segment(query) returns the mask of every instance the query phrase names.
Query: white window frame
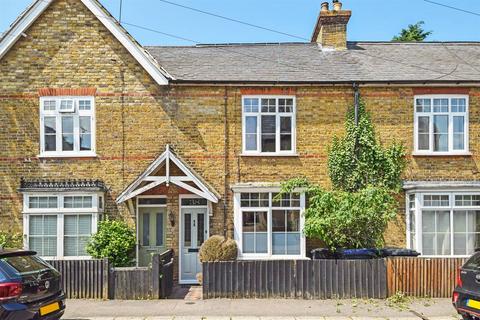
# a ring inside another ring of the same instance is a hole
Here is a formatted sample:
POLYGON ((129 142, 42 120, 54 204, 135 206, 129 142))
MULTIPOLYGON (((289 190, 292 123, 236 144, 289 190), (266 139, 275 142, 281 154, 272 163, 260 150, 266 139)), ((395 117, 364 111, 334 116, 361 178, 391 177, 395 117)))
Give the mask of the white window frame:
POLYGON ((58 96, 50 97, 46 96, 44 97, 40 97, 40 152, 39 157, 96 157, 96 130, 95 107, 95 99, 91 96, 58 96), (74 120, 73 132, 74 138, 74 151, 62 151, 62 142, 61 121, 62 117, 69 116, 73 116, 74 120), (83 116, 91 116, 91 150, 81 151, 80 148, 80 134, 79 117, 83 116), (56 151, 45 151, 45 133, 44 118, 47 117, 56 117, 56 151), (60 100, 73 100, 73 111, 64 110, 60 111, 60 100), (91 110, 80 110, 79 105, 79 100, 90 100, 91 110), (55 110, 44 110, 44 105, 45 101, 56 101, 56 106, 55 110))
POLYGON ((418 251, 422 257, 431 258, 439 258, 451 257, 466 258, 471 255, 455 255, 454 252, 454 216, 453 211, 458 210, 480 210, 480 206, 455 206, 455 195, 480 195, 480 191, 462 190, 437 190, 432 190, 410 191, 406 193, 406 231, 407 247, 418 251), (450 243, 451 255, 423 255, 422 210, 439 210, 450 211, 450 243), (449 206, 432 206, 425 207, 423 204, 424 195, 449 195, 449 206), (410 226, 409 207, 409 195, 413 194, 415 197, 415 236, 415 243, 410 242, 410 234, 411 230, 410 226))
POLYGON ((33 192, 23 194, 23 229, 24 247, 28 249, 29 247, 29 218, 33 215, 52 215, 57 217, 57 256, 42 256, 43 259, 50 260, 86 260, 92 258, 89 256, 64 256, 64 217, 67 215, 92 215, 92 234, 95 234, 98 230, 98 222, 103 211, 99 206, 99 199, 105 195, 99 192, 92 192, 88 193, 84 192, 70 192, 66 193, 50 192, 33 192), (92 208, 63 208, 64 198, 69 196, 92 196, 92 208), (57 197, 57 208, 29 208, 29 197, 46 197, 55 196, 57 197))
POLYGON ((291 95, 242 95, 242 156, 296 156, 296 120, 297 108, 296 97, 291 95), (275 152, 261 152, 261 115, 276 115, 276 143, 275 152), (276 110, 276 112, 261 112, 261 99, 276 99, 276 106, 278 109, 278 99, 293 99, 293 112, 287 112, 281 113, 276 110), (287 116, 291 117, 292 135, 292 150, 280 151, 280 117, 287 116), (246 150, 246 116, 257 116, 257 150, 246 150), (245 112, 245 99, 259 99, 259 108, 258 112, 245 112))
POLYGON ((234 238, 238 246, 238 258, 244 260, 271 259, 279 260, 294 259, 306 259, 306 238, 304 234, 305 218, 305 193, 300 192, 300 207, 272 207, 272 194, 280 192, 280 188, 234 188, 234 238), (278 255, 273 254, 272 239, 272 210, 300 210, 300 254, 296 255, 278 255), (243 253, 243 223, 242 212, 246 211, 258 211, 267 212, 267 253, 243 253), (270 193, 269 198, 269 207, 241 207, 241 193, 270 193))
POLYGON ((437 156, 454 155, 471 155, 469 148, 469 95, 447 94, 435 94, 433 95, 415 95, 413 104, 414 112, 414 151, 413 155, 437 156), (448 115, 448 151, 433 151, 433 115, 448 115), (431 108, 432 108, 431 112, 417 112, 417 107, 416 103, 417 99, 430 99, 433 101, 433 99, 449 99, 449 112, 441 112, 433 113, 433 103, 432 103, 431 108), (453 150, 453 117, 456 116, 465 116, 464 150, 453 150), (418 136, 418 117, 422 116, 429 116, 429 150, 419 150, 418 136), (465 112, 451 112, 451 99, 466 99, 466 107, 465 112))

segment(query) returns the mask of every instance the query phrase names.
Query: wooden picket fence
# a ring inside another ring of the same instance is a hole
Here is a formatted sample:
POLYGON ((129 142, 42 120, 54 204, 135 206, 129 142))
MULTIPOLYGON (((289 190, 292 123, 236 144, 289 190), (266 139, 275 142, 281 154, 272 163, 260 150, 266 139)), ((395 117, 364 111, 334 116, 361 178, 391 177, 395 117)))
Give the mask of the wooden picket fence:
POLYGON ((51 265, 61 273, 62 287, 68 299, 108 299, 109 281, 109 263, 107 259, 93 259, 91 260, 56 260, 48 261, 51 265))
POLYGON ((418 297, 444 298, 451 297, 455 284, 456 277, 458 270, 464 263, 466 259, 460 258, 392 258, 387 259, 388 291, 389 296, 393 295, 398 292, 402 292, 408 295, 418 297))
POLYGON ((203 295, 204 299, 215 298, 290 298, 313 299, 348 298, 387 298, 386 271, 386 263, 384 259, 374 259, 372 260, 278 260, 213 262, 203 263, 203 295))
POLYGON ((249 261, 211 262, 203 264, 203 295, 204 299, 217 298, 289 298, 312 299, 348 298, 385 298, 400 292, 417 297, 450 298, 455 285, 458 268, 463 265, 466 259, 452 258, 421 258, 399 257, 385 259, 363 260, 311 260, 249 261))
POLYGON ((173 261, 174 257, 173 250, 169 250, 160 255, 153 255, 151 267, 145 268, 111 268, 107 259, 75 260, 53 260, 48 262, 61 273, 62 287, 68 299, 125 299, 129 300, 144 299, 152 299, 167 298, 171 293, 173 286, 173 261))

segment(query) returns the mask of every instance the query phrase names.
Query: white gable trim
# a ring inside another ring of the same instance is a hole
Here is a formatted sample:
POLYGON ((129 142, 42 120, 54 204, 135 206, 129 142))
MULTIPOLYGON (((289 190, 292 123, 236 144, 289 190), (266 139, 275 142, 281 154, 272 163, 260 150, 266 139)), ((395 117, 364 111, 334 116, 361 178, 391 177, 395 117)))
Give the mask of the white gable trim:
MULTIPOLYGON (((109 16, 105 12, 100 4, 95 0, 81 0, 84 5, 90 10, 140 64, 159 85, 168 85, 168 78, 174 78, 163 70, 148 52, 138 44, 133 41, 123 28, 116 23, 113 17, 109 16)), ((0 43, 0 60, 5 55, 24 33, 48 7, 54 0, 37 0, 14 22, 12 26, 2 37, 0 43)))
POLYGON ((168 186, 171 183, 176 185, 212 202, 216 203, 220 200, 176 155, 172 151, 167 144, 165 152, 149 165, 149 167, 126 189, 122 192, 116 200, 117 203, 122 203, 135 197, 147 191, 164 183, 168 186), (184 176, 170 176, 170 160, 186 175, 184 176), (166 176, 150 176, 164 161, 166 168, 166 176), (193 182, 197 187, 190 186, 185 182, 193 182), (149 182, 145 186, 138 188, 143 182, 149 182))

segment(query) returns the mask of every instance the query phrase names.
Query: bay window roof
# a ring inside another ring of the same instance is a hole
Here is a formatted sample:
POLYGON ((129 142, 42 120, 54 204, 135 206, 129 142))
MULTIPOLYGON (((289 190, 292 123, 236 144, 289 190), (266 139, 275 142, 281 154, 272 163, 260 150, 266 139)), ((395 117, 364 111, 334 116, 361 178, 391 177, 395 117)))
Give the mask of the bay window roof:
POLYGON ((63 180, 55 180, 41 179, 27 180, 22 178, 20 184, 19 192, 41 192, 43 191, 48 192, 79 191, 101 192, 105 192, 107 189, 104 182, 100 180, 75 179, 63 180))

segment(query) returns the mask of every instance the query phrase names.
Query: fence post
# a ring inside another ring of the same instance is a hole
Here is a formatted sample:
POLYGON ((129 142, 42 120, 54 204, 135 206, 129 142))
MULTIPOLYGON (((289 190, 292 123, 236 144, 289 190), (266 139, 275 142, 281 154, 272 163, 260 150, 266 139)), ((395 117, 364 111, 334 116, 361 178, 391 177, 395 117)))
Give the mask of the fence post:
POLYGON ((110 271, 108 258, 104 258, 101 262, 102 266, 102 299, 106 299, 105 300, 109 299, 109 275, 110 271))
POLYGON ((160 276, 161 264, 160 255, 155 253, 152 257, 151 277, 152 277, 151 281, 152 297, 154 299, 160 299, 160 276))

